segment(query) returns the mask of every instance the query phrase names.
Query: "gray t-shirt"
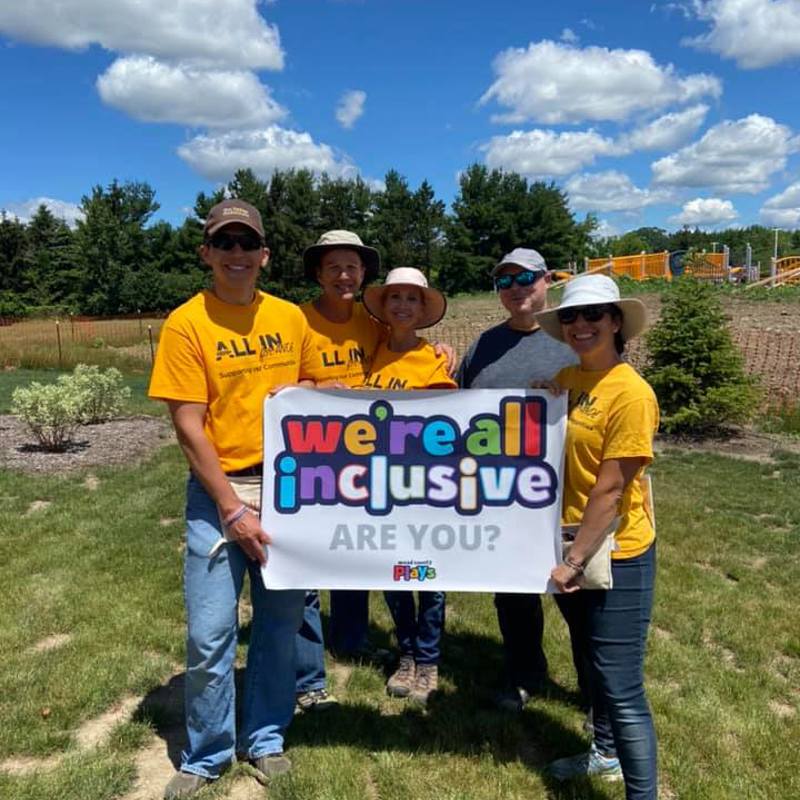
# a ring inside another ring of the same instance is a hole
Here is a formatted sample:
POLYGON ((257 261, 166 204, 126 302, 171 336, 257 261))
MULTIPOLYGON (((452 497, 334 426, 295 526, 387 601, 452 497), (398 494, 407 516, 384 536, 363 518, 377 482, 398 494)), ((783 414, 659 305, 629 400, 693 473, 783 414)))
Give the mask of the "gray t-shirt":
POLYGON ((460 388, 528 388, 532 380, 550 380, 564 367, 577 364, 579 359, 569 346, 553 338, 540 329, 525 333, 513 329, 504 322, 487 330, 474 341, 461 361, 456 376, 460 388))

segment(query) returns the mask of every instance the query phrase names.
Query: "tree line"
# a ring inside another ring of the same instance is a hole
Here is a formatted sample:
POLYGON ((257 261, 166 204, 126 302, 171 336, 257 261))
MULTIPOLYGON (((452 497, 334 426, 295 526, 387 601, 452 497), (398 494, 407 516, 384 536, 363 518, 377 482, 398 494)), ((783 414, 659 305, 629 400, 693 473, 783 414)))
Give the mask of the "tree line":
MULTIPOLYGON (((770 257, 772 230, 758 227, 714 233, 685 230, 670 234, 659 228, 645 228, 611 239, 592 238, 598 222, 591 214, 579 220, 569 208, 568 195, 553 183, 531 181, 517 174, 473 164, 460 175, 458 191, 449 213, 426 180, 414 190, 396 170, 389 171, 381 188, 374 188, 358 177, 350 179, 318 177, 308 170, 276 171, 269 180, 258 179, 250 169, 237 172, 232 181, 210 194, 198 193, 192 213, 178 226, 151 219, 159 207, 154 190, 146 183, 113 181, 107 186, 95 186, 81 201, 82 218, 73 230, 42 204, 27 223, 0 213, 0 316, 20 316, 49 312, 102 315, 171 310, 207 284, 208 275, 196 252, 202 241, 202 222, 212 205, 229 195, 253 203, 262 214, 271 255, 270 269, 262 276, 265 289, 299 302, 314 293, 303 281, 302 251, 327 229, 351 229, 381 252, 384 271, 403 265, 419 266, 447 294, 490 289, 489 270, 503 254, 518 246, 535 247, 553 268, 565 267, 569 262, 610 253, 617 255, 664 249, 712 249, 712 239, 736 248, 750 240, 759 258, 770 257)), ((800 231, 791 235, 792 247, 800 247, 800 231)))

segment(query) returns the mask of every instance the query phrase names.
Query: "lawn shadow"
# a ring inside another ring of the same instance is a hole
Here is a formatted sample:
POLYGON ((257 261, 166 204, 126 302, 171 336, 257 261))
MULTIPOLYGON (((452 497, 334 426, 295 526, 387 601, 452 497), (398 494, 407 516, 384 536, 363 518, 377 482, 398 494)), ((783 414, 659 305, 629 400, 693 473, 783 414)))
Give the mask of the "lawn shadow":
POLYGON ((153 689, 144 697, 132 716, 133 721, 147 723, 165 743, 167 756, 176 770, 180 768, 180 755, 186 744, 186 734, 183 711, 185 678, 185 672, 171 676, 167 683, 153 689))
MULTIPOLYGON (((426 711, 403 700, 388 699, 380 688, 373 697, 365 694, 363 699, 346 701, 322 714, 297 714, 287 733, 287 749, 301 745, 306 747, 351 746, 368 753, 382 751, 432 755, 454 755, 478 758, 490 753, 497 765, 519 762, 543 779, 549 800, 607 800, 619 796, 585 781, 563 784, 549 779, 544 769, 553 758, 585 751, 589 742, 574 728, 567 727, 548 706, 553 703, 580 706, 580 693, 549 681, 521 714, 499 711, 493 703, 503 675, 502 647, 495 638, 464 631, 448 632, 444 641, 440 675, 446 688, 433 698, 426 711)), ((179 769, 181 752, 186 740, 183 722, 184 673, 180 673, 147 695, 133 716, 135 720, 147 722, 164 741, 169 759, 179 769)), ((372 671, 374 676, 364 675, 374 685, 377 672, 384 679, 392 666, 353 661, 354 669, 372 671)), ((372 624, 370 632, 371 646, 390 648, 390 633, 372 624)), ((237 700, 242 697, 244 669, 235 670, 237 700)), ((240 630, 240 642, 249 643, 250 626, 246 623, 240 630)))
MULTIPOLYGON (((488 751, 497 764, 520 762, 543 779, 551 799, 584 798, 591 800, 608 800, 617 796, 587 782, 561 784, 548 778, 543 769, 552 759, 588 750, 589 742, 577 730, 566 726, 548 706, 555 702, 580 708, 580 694, 549 680, 522 713, 500 711, 495 705, 496 692, 502 683, 503 669, 502 647, 495 638, 464 631, 447 633, 443 643, 443 657, 440 666, 441 682, 447 687, 432 699, 426 711, 404 700, 388 699, 380 688, 374 697, 345 702, 323 713, 297 715, 287 735, 287 747, 350 746, 369 752, 392 751, 425 755, 448 754, 471 757, 485 757, 488 751)), ((389 644, 388 634, 381 629, 371 641, 373 645, 389 644)), ((371 669, 385 677, 392 668, 361 664, 361 668, 371 669)))

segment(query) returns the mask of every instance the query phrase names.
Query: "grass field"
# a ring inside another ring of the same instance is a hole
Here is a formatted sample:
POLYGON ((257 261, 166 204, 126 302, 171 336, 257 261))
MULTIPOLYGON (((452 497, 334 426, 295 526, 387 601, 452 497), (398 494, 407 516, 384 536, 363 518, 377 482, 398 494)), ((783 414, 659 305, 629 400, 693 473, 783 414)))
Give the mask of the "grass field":
MULTIPOLYGON (((10 413, 13 390, 19 386, 26 386, 35 381, 45 384, 56 382, 58 377, 62 373, 56 369, 21 369, 8 369, 0 375, 0 414, 10 413)), ((151 401, 146 396, 149 379, 149 373, 138 372, 124 375, 124 384, 131 388, 131 398, 127 401, 124 411, 125 415, 147 414, 152 415, 162 415, 166 413, 164 404, 151 401)))
MULTIPOLYGON (((180 688, 184 647, 181 570, 184 464, 176 447, 169 445, 143 466, 66 476, 36 477, 0 470, 0 653, 0 797, 10 800, 141 800, 158 796, 180 744, 180 688)), ((797 594, 800 577, 800 456, 778 453, 763 463, 674 450, 661 455, 654 466, 659 540, 657 597, 647 665, 648 687, 660 740, 661 798, 695 800, 769 800, 800 797, 800 635, 797 594)), ((494 711, 491 699, 501 677, 502 654, 490 595, 449 594, 441 695, 425 715, 384 694, 384 674, 376 667, 329 661, 329 680, 342 705, 325 715, 297 717, 287 739, 295 770, 260 790, 240 764, 203 796, 284 800, 523 800, 620 800, 622 788, 601 783, 551 784, 542 770, 548 759, 586 748, 565 628, 550 600, 547 604, 546 648, 551 664, 552 687, 517 717, 494 711)), ((390 647, 389 618, 379 594, 372 594, 372 639, 390 647)), ((245 651, 249 628, 242 625, 240 657, 245 651)))

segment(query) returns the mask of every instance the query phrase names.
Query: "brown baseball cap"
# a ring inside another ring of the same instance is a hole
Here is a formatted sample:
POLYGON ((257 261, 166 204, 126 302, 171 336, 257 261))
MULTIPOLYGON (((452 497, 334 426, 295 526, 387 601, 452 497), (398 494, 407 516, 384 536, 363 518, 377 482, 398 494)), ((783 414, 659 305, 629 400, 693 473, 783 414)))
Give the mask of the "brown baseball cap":
POLYGON ((234 223, 242 224, 250 228, 264 238, 265 234, 260 213, 255 207, 244 201, 237 199, 227 199, 211 207, 204 226, 204 237, 209 237, 225 226, 234 223))

